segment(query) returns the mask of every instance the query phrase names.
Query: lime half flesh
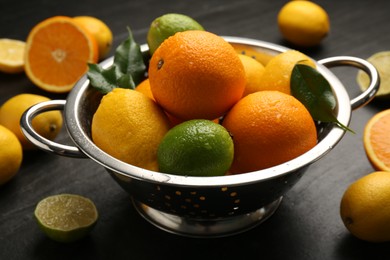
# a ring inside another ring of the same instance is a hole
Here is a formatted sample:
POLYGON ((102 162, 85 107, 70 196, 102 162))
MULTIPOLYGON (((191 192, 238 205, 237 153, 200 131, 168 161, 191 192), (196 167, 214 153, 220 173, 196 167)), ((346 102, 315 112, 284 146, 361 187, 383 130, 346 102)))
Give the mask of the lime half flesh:
POLYGON ((47 236, 56 241, 61 242, 72 242, 80 239, 84 237, 92 230, 98 218, 98 212, 93 202, 89 199, 79 195, 67 194, 61 194, 48 197, 40 201, 37 205, 34 214, 40 227, 47 236))

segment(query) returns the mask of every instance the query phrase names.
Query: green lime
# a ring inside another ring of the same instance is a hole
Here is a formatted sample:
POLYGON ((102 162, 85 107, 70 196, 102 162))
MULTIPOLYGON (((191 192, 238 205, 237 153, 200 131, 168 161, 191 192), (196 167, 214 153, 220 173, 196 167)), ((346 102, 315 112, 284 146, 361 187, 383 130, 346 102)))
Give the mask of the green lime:
POLYGON ((93 228, 98 218, 98 212, 93 202, 89 199, 78 195, 68 194, 60 194, 48 197, 40 201, 37 205, 34 213, 40 227, 49 238, 61 242, 72 242, 80 239, 86 236, 93 228))
POLYGON ((161 16, 157 18, 151 23, 147 36, 147 41, 149 48, 151 54, 155 53, 154 52, 164 40, 178 32, 190 30, 204 30, 204 28, 196 21, 190 17, 182 14, 170 13, 161 16))
MULTIPOLYGON (((380 78, 380 87, 376 95, 377 97, 386 98, 390 98, 390 51, 381 51, 383 52, 378 52, 374 54, 366 60, 375 66, 378 71, 380 78)), ((362 91, 366 90, 369 86, 370 80, 367 74, 361 70, 357 73, 357 81, 362 91)))
POLYGON ((233 140, 228 131, 222 126, 209 120, 195 119, 180 124, 169 130, 159 145, 157 156, 159 165, 159 170, 165 173, 188 176, 220 176, 225 174, 230 167, 233 160, 234 152, 233 140))

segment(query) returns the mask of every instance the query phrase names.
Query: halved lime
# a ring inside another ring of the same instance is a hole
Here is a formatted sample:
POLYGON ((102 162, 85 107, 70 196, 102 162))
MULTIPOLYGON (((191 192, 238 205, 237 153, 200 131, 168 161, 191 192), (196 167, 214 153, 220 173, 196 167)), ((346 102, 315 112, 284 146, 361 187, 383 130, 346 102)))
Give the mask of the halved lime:
POLYGON ((89 199, 79 195, 69 194, 60 194, 56 195, 50 196, 40 201, 37 205, 34 214, 40 227, 49 238, 61 242, 72 242, 80 239, 86 236, 93 228, 98 218, 98 212, 93 202, 89 199))
MULTIPOLYGON (((376 95, 377 97, 386 98, 390 98, 390 51, 381 51, 383 52, 378 52, 374 54, 366 60, 375 66, 378 71, 380 78, 380 86, 378 91, 376 95)), ((367 74, 363 71, 359 71, 357 75, 357 81, 360 87, 363 91, 367 89, 369 85, 370 80, 367 74)))

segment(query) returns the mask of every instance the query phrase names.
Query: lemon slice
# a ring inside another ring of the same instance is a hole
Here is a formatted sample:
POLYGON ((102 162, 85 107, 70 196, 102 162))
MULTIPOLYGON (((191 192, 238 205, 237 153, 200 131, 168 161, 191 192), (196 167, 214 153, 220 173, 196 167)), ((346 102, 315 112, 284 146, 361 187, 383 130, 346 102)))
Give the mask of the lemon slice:
POLYGON ((49 238, 61 242, 72 242, 80 239, 86 236, 93 228, 98 218, 98 212, 93 202, 89 199, 78 195, 68 194, 60 194, 48 197, 40 201, 37 205, 34 213, 40 227, 49 238))
MULTIPOLYGON (((390 51, 383 51, 374 54, 366 60, 375 66, 378 71, 380 78, 380 86, 378 91, 376 95, 378 97, 386 97, 384 98, 390 97, 390 51)), ((359 71, 357 75, 357 81, 360 86, 361 90, 365 90, 369 87, 370 80, 367 74, 363 71, 359 71)))
POLYGON ((17 40, 4 38, 0 40, 0 71, 7 73, 16 73, 24 71, 24 64, 25 42, 17 40))

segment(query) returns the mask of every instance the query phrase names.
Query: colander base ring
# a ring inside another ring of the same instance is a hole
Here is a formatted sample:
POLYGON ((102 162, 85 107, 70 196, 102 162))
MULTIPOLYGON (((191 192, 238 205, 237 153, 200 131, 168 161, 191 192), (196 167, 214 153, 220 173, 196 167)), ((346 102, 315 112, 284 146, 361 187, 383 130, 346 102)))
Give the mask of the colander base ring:
POLYGON ((235 235, 244 232, 253 228, 260 224, 272 216, 282 201, 282 197, 281 197, 271 203, 253 212, 241 215, 224 218, 220 218, 216 220, 205 220, 183 217, 163 212, 148 206, 134 199, 133 200, 133 205, 141 216, 150 223, 162 230, 175 234, 187 237, 206 238, 223 237, 235 235))

